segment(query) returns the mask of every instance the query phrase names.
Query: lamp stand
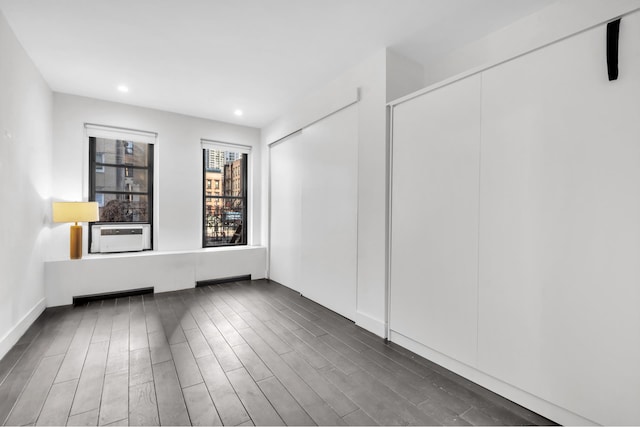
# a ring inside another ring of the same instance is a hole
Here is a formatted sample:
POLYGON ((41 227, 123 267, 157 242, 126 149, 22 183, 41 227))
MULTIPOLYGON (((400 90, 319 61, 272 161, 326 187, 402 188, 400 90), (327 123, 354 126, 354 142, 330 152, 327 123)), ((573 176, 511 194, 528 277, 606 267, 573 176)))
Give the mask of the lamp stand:
POLYGON ((76 221, 75 224, 70 227, 70 259, 82 259, 82 227, 76 221))

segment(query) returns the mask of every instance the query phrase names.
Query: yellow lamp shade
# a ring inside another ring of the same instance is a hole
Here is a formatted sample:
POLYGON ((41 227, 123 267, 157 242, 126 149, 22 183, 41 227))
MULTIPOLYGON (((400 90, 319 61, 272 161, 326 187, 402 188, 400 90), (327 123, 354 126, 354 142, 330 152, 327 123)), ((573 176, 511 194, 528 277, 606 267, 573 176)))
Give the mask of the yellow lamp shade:
POLYGON ((70 227, 70 259, 82 259, 82 227, 77 224, 79 222, 90 222, 99 220, 99 207, 97 202, 53 202, 52 207, 53 221, 57 223, 70 222, 76 223, 70 227))
POLYGON ((53 222, 59 223, 64 222, 88 222, 97 221, 99 218, 99 208, 97 202, 54 202, 52 206, 53 222))

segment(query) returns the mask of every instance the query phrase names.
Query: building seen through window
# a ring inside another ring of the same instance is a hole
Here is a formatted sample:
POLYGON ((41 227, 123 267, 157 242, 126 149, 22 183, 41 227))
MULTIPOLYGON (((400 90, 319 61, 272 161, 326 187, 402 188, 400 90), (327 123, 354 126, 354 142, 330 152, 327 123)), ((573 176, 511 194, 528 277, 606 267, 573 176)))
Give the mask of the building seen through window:
POLYGON ((232 245, 246 245, 247 213, 247 154, 230 151, 211 149, 204 149, 204 189, 203 230, 203 247, 227 246, 232 245))
POLYGON ((153 144, 96 137, 89 137, 90 158, 89 191, 89 200, 98 202, 99 208, 99 223, 125 223, 152 224, 153 190, 153 144))

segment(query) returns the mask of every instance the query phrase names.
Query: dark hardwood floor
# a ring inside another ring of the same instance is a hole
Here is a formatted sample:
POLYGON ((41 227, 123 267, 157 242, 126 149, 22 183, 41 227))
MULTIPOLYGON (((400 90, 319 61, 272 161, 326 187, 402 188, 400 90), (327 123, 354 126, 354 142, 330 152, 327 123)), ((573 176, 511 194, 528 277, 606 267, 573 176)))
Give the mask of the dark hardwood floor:
POLYGON ((278 284, 263 280, 209 286, 184 291, 93 302, 83 307, 48 308, 0 362, 0 422, 10 425, 364 425, 549 425, 554 423, 488 391, 396 345, 385 341, 338 315, 278 284))

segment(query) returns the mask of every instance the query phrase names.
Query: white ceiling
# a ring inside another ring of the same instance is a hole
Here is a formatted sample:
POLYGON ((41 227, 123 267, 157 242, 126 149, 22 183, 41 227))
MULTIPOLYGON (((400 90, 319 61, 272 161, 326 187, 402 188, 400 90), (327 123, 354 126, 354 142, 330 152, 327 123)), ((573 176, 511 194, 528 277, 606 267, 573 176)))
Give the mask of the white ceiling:
POLYGON ((554 0, 0 0, 0 9, 49 85, 55 91, 126 103, 262 128, 273 120, 295 101, 386 46, 424 64, 442 55, 550 4, 554 0), (124 95, 115 89, 125 83, 131 90, 124 95), (238 107, 245 112, 240 119, 232 114, 238 107))

